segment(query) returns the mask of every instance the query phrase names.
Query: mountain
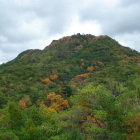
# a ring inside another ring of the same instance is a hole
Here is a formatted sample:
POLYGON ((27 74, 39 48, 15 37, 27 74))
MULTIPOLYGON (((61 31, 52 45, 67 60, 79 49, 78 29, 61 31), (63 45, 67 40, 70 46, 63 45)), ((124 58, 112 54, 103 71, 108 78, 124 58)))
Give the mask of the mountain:
MULTIPOLYGON (((129 133, 134 134, 135 138, 138 131, 133 129, 134 125, 130 120, 130 118, 137 120, 137 118, 124 113, 127 111, 135 115, 140 115, 134 113, 134 109, 127 110, 129 107, 134 108, 130 104, 122 110, 123 102, 125 100, 129 97, 128 93, 135 93, 131 95, 133 99, 136 93, 139 93, 140 89, 138 84, 140 72, 140 53, 127 47, 122 46, 118 42, 106 35, 96 36, 88 34, 86 35, 77 34, 75 35, 64 37, 58 40, 53 40, 51 44, 42 50, 35 49, 27 50, 19 54, 15 59, 10 61, 5 64, 0 65, 0 118, 2 123, 0 133, 0 139, 8 139, 10 133, 14 138, 12 139, 39 139, 39 135, 41 135, 42 139, 61 139, 69 130, 71 133, 67 139, 75 139, 79 140, 84 139, 91 139, 91 137, 97 139, 106 139, 129 138, 133 139, 132 134, 130 137, 129 133), (60 125, 56 120, 62 121, 61 130, 51 131, 49 125, 54 129, 55 125, 60 125), (21 115, 22 121, 17 122, 18 117, 15 113, 16 110, 21 115), (47 113, 51 111, 50 117, 44 118, 41 113, 47 113), (130 121, 127 125, 132 129, 124 129, 128 120, 130 121), (129 119, 123 120, 123 115, 126 115, 129 119), (100 98, 98 98, 96 94, 94 96, 94 91, 98 93, 100 98), (46 118, 49 122, 48 126, 45 122, 46 118), (111 118, 107 115, 113 115, 112 121, 111 118), (93 107, 94 101, 98 101, 93 107), (113 127, 113 121, 117 125, 113 127), (82 105, 82 102, 89 105, 82 105), (28 136, 23 135, 24 131, 28 136), (32 111, 32 115, 27 114, 32 111), (29 118, 32 122, 27 122, 29 118), (73 121, 75 121, 75 128, 74 126, 73 121), (116 112, 118 107, 120 110, 116 112), (67 117, 71 115, 71 119, 67 117), (2 133, 6 128, 6 132, 2 133), (29 132, 30 128, 33 132, 29 132), (5 118, 9 116, 11 117, 6 119, 5 118), (119 124, 122 121, 125 123, 119 124), (66 128, 64 132, 61 131, 66 128), (36 113, 37 116, 33 117, 36 113), (35 136, 37 131, 38 135, 35 136), (103 91, 105 94, 101 94, 103 91), (94 122, 97 125, 93 125, 94 122), (115 112, 116 114, 116 120, 115 117, 115 112), (16 117, 14 118, 13 113, 16 117), (112 105, 112 110, 110 109, 112 105)), ((137 100, 137 109, 139 108, 139 96, 133 100, 137 100)), ((136 101, 131 101, 134 105, 136 101)), ((135 129, 139 129, 137 125, 135 129)))

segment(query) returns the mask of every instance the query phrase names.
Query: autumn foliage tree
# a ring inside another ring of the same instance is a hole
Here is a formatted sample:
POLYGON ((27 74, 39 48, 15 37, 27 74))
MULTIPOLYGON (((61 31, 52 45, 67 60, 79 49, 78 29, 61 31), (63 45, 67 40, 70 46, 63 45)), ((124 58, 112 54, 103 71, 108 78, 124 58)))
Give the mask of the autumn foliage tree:
POLYGON ((49 107, 48 108, 51 112, 55 112, 62 111, 69 107, 68 101, 63 98, 62 97, 61 95, 57 95, 53 92, 48 95, 47 96, 46 100, 47 98, 47 102, 49 102, 49 107))
POLYGON ((50 75, 50 80, 54 80, 58 79, 58 75, 56 74, 52 74, 54 75, 50 75))
POLYGON ((45 84, 51 84, 52 83, 50 79, 48 78, 44 78, 46 79, 41 79, 41 81, 45 84))
POLYGON ((23 97, 19 102, 19 107, 22 109, 24 109, 30 106, 31 104, 30 97, 27 95, 23 97))
POLYGON ((94 71, 94 67, 93 66, 89 66, 87 69, 87 71, 94 71))

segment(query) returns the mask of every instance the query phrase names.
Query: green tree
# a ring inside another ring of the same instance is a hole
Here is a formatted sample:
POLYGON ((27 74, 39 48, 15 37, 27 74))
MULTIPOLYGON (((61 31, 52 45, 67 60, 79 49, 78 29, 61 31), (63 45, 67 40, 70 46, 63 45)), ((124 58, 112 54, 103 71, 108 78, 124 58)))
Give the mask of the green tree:
POLYGON ((23 122, 21 110, 19 109, 17 104, 12 102, 10 102, 9 105, 9 109, 8 109, 10 120, 11 129, 14 130, 19 130, 17 131, 21 130, 22 126, 23 126, 23 122))

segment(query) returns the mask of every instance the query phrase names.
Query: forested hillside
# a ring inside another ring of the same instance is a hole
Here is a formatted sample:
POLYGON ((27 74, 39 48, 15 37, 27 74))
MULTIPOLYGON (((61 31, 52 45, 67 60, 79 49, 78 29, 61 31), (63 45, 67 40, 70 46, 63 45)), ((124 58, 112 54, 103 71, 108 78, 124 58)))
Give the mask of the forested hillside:
POLYGON ((15 59, 4 64, 0 65, 0 139, 3 140, 139 140, 140 138, 140 53, 127 47, 122 46, 116 41, 106 35, 98 36, 77 34, 75 35, 64 37, 58 40, 53 40, 52 43, 43 50, 27 50, 18 55, 15 59))

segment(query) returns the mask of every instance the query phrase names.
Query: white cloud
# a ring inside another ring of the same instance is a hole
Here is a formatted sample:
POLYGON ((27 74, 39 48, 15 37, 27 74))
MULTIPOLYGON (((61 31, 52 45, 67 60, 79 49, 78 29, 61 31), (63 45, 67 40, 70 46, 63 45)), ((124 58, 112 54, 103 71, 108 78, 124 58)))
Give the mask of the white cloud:
POLYGON ((100 25, 98 21, 90 21, 80 22, 79 17, 78 16, 74 18, 70 26, 69 27, 67 32, 70 34, 83 33, 88 34, 92 34, 97 35, 101 34, 101 32, 100 25))

